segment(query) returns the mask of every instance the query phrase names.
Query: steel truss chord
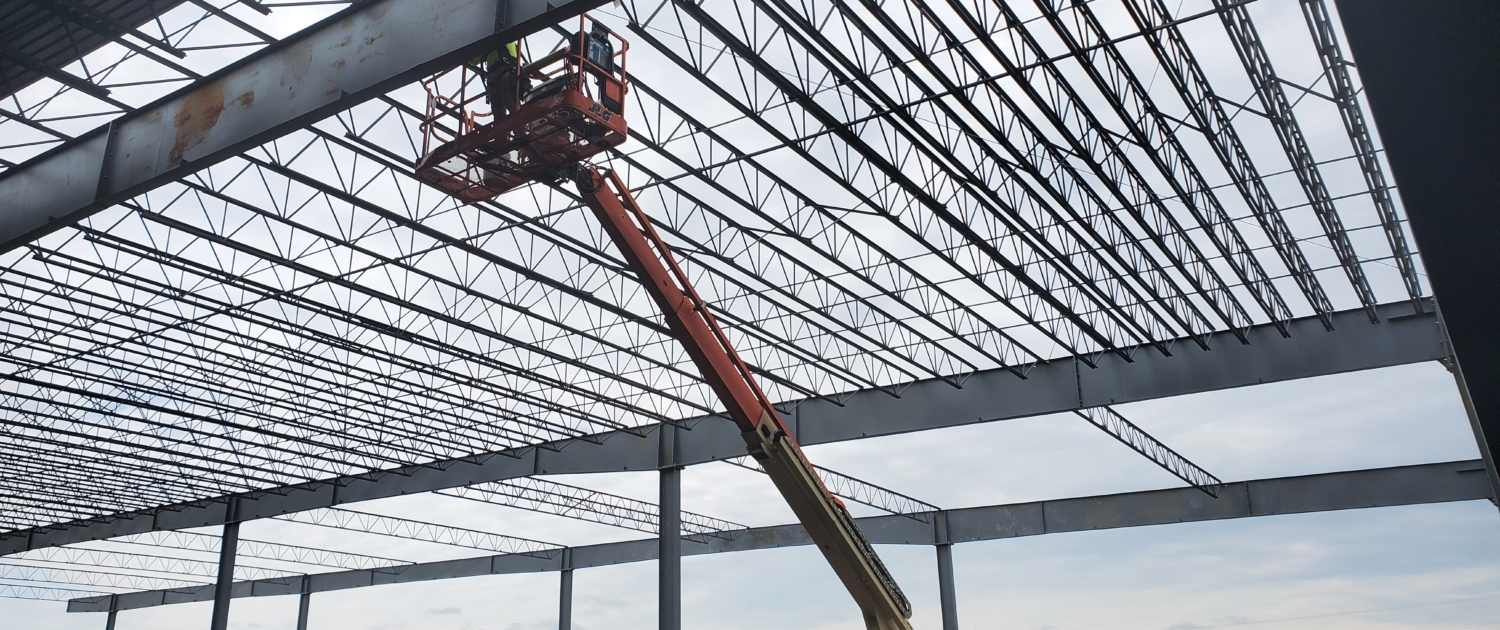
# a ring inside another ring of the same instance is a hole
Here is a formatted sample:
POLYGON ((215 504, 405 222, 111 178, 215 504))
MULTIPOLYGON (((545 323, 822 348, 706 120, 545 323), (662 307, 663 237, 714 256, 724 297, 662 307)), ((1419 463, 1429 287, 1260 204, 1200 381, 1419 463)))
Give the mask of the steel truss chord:
MULTIPOLYGON (((551 514, 651 533, 659 533, 662 520, 659 505, 630 498, 532 477, 514 479, 471 485, 436 491, 437 494, 551 514)), ((708 537, 733 539, 749 527, 725 520, 681 510, 679 523, 684 537, 703 543, 708 537)))
MULTIPOLYGON (((937 506, 854 477, 819 466, 813 466, 829 492, 839 497, 857 502, 891 514, 906 516, 924 523, 932 522, 930 513, 941 511, 937 506)), ((765 469, 749 455, 723 460, 728 464, 763 473, 765 469)))
POLYGON ((561 545, 524 538, 345 509, 324 507, 277 516, 278 520, 433 543, 510 554, 529 555, 544 558, 553 558, 563 549, 561 545))
MULTIPOLYGON (((977 124, 992 132, 998 123, 1025 134, 1025 123, 1001 110, 985 115, 961 103, 975 123, 958 114, 944 99, 931 99, 935 90, 880 37, 871 37, 871 27, 846 4, 828 3, 828 11, 839 10, 841 19, 820 16, 816 2, 800 2, 800 8, 778 0, 772 3, 799 30, 794 38, 834 71, 839 85, 858 86, 853 92, 876 110, 883 110, 898 123, 886 132, 906 137, 913 147, 939 167, 928 181, 950 178, 960 218, 974 224, 981 210, 994 216, 1042 261, 1059 266, 1062 278, 1073 285, 1059 291, 1065 294, 1075 290, 1091 296, 1109 316, 1118 318, 1129 330, 1164 353, 1169 352, 1162 341, 1177 334, 1124 277, 1131 274, 1164 308, 1179 327, 1189 332, 1206 328, 1188 323, 1131 265, 1122 265, 1123 274, 1100 257, 1100 249, 1087 242, 1066 220, 1059 220, 1055 209, 1018 173, 1025 170, 1034 150, 1018 149, 1008 138, 1013 134, 993 133, 1011 155, 1001 157, 973 126, 977 124), (893 96, 876 77, 882 75, 901 78, 893 96), (848 46, 840 47, 834 38, 843 34, 848 46), (900 102, 918 103, 906 108, 900 102)), ((946 88, 952 86, 947 74, 931 63, 934 52, 913 56, 946 88)), ((913 52, 922 46, 901 28, 891 28, 894 39, 913 52)), ((874 17, 889 28, 889 17, 876 8, 874 17)))
MULTIPOLYGON (((879 50, 881 58, 840 56, 869 92, 882 100, 886 112, 899 113, 906 128, 922 135, 927 144, 943 149, 945 158, 969 172, 959 179, 967 186, 977 186, 1025 231, 1034 234, 1044 252, 1070 262, 1067 266, 1087 288, 1103 296, 1112 308, 1124 310, 1137 328, 1162 352, 1169 352, 1162 340, 1177 336, 1162 314, 1201 345, 1204 334, 1212 328, 1198 307, 1088 185, 1066 157, 1066 150, 1052 143, 1017 106, 1009 94, 997 88, 998 81, 949 30, 933 27, 941 23, 924 4, 898 3, 907 14, 903 24, 885 9, 889 3, 862 1, 869 14, 910 57, 908 62, 847 4, 835 4, 848 27, 811 29, 807 17, 798 17, 805 32, 828 30, 846 35, 851 51, 879 50), (899 77, 922 96, 897 103, 874 79, 878 67, 899 68, 899 77), (1143 290, 1156 304, 1155 309, 1139 293, 1143 290), (1001 156, 995 147, 1002 147, 1009 155, 1001 156), (914 70, 917 65, 928 71, 924 75, 914 70)), ((828 50, 836 49, 827 37, 819 36, 828 50)))
MULTIPOLYGON (((1099 90, 1105 95, 1117 115, 1129 127, 1130 137, 1163 175, 1177 198, 1184 204, 1223 258, 1273 323, 1286 335, 1286 322, 1292 318, 1291 311, 1241 234, 1237 225, 1227 213, 1157 105, 1151 101, 1146 87, 1131 68, 1117 47, 1102 44, 1110 39, 1098 17, 1087 4, 1069 1, 1065 10, 1058 0, 1040 0, 1039 5, 1055 31, 1059 34, 1099 90), (1070 27, 1062 12, 1069 11, 1075 15, 1070 27), (1103 55, 1092 55, 1081 51, 1096 47, 1103 55)), ((1027 27, 1019 25, 1023 33, 1027 27)))
POLYGON ((1008 73, 1016 74, 1015 84, 1062 136, 1075 158, 1082 160, 1109 194, 1113 196, 1218 317, 1245 343, 1243 332, 1254 321, 1183 226, 1112 137, 1104 132, 1105 126, 1055 65, 1036 63, 1049 57, 1008 3, 987 0, 948 0, 949 7, 978 39, 983 50, 1008 73))
POLYGON ((49 601, 69 601, 80 598, 97 597, 109 597, 97 591, 92 591, 35 585, 0 584, 0 597, 16 599, 25 599, 49 601))
POLYGON ((1224 9, 1220 14, 1221 21, 1236 51, 1301 186, 1361 304, 1372 321, 1378 316, 1374 306, 1378 303, 1336 208, 1332 201, 1317 164, 1310 151, 1294 113, 1246 7, 1242 5, 1229 6, 1225 0, 1214 0, 1215 5, 1224 9))
POLYGON ((1407 243, 1379 157, 1375 150, 1370 129, 1366 122, 1350 72, 1351 63, 1346 61, 1331 18, 1325 0, 1301 0, 1302 9, 1325 72, 1328 83, 1334 93, 1333 101, 1337 104, 1344 124, 1377 212, 1395 263, 1414 307, 1421 311, 1423 294, 1412 253, 1407 243))
MULTIPOLYGON (((691 266, 693 271, 704 275, 702 285, 716 288, 715 309, 730 329, 747 334, 753 344, 742 344, 741 349, 751 355, 773 352, 792 356, 794 360, 781 359, 769 361, 762 357, 752 367, 778 385, 797 390, 795 374, 782 374, 774 366, 794 367, 805 372, 813 365, 844 383, 879 387, 913 378, 910 372, 883 359, 877 361, 871 351, 879 348, 878 344, 859 344, 843 340, 840 333, 826 324, 768 298, 762 290, 736 277, 760 278, 739 265, 730 251, 714 251, 725 246, 711 243, 719 234, 696 239, 683 232, 674 230, 673 234, 687 241, 690 246, 682 250, 683 256, 704 264, 691 266), (793 318, 817 333, 810 337, 804 332, 772 330, 766 322, 793 318), (699 250, 710 253, 715 265, 703 260, 699 250), (736 273, 727 273, 717 265, 731 265, 736 273), (732 308, 739 303, 746 303, 745 308, 732 308), (791 317, 780 316, 779 312, 789 313, 791 317), (838 342, 835 346, 824 339, 838 342)), ((529 223, 524 226, 529 238, 546 239, 550 247, 564 248, 590 259, 602 259, 618 265, 617 257, 601 242, 586 242, 555 227, 529 223)), ((812 385, 801 390, 804 395, 820 395, 819 391, 837 391, 841 385, 827 385, 827 378, 814 373, 803 381, 812 385)), ((773 284, 777 290, 792 296, 792 304, 801 304, 810 311, 819 312, 817 308, 796 300, 794 288, 773 284)), ((759 248, 765 245, 754 238, 736 242, 759 248)), ((854 321, 844 320, 845 328, 859 334, 854 321)), ((347 148, 363 154, 364 148, 348 143, 347 148)), ((396 163, 383 162, 383 167, 394 170, 399 168, 396 163)), ((616 269, 617 278, 629 279, 623 270, 616 269)), ((725 229, 742 230, 737 224, 729 224, 725 229)), ((402 176, 409 176, 410 172, 401 169, 402 176)), ((325 136, 331 142, 339 142, 336 138, 325 136)), ((695 214, 699 219, 711 215, 695 214)), ((554 214, 566 215, 566 210, 554 214)))
MULTIPOLYGON (((78 566, 113 568, 150 574, 157 573, 203 579, 189 579, 188 582, 209 583, 218 573, 218 562, 197 559, 89 548, 67 547, 53 547, 31 550, 23 553, 4 557, 3 561, 16 561, 50 563, 78 566)), ((280 579, 299 574, 295 572, 254 565, 236 565, 235 576, 239 580, 280 579)))
POLYGON ((1128 446, 1170 473, 1212 497, 1218 498, 1218 488, 1222 483, 1218 478, 1187 459, 1143 430, 1110 407, 1103 406, 1076 410, 1074 414, 1088 421, 1122 443, 1128 446))
MULTIPOLYGON (((684 38, 712 37, 714 51, 674 50, 674 45, 651 34, 643 24, 633 31, 735 107, 740 107, 762 127, 782 137, 803 137, 809 142, 792 146, 811 164, 833 169, 835 179, 909 235, 954 265, 954 269, 1071 355, 1113 350, 1117 342, 1084 320, 1085 316, 1102 326, 1117 327, 1103 309, 1071 307, 1049 293, 1050 282, 1062 282, 1062 276, 1054 273, 1041 282, 949 210, 948 206, 894 164, 919 157, 916 148, 904 144, 904 157, 889 157, 841 121, 834 113, 820 105, 809 91, 822 85, 817 77, 795 75, 788 77, 768 66, 759 52, 776 41, 812 62, 783 25, 768 21, 769 29, 755 31, 753 42, 746 42, 697 5, 673 1, 670 12, 660 12, 655 19, 677 18, 681 29, 699 29, 684 38), (713 65, 725 62, 741 65, 737 80, 715 82, 713 65), (786 118, 778 124, 791 126, 788 132, 766 119, 772 114, 786 118), (809 126, 829 133, 805 133, 809 126), (727 89, 737 87, 743 95, 731 94, 727 89), (767 90, 774 99, 759 95, 767 90)), ((978 206, 961 205, 955 210, 978 210, 978 206)), ((1017 248, 1017 252, 1032 255, 1030 248, 1017 248)), ((1122 328, 1117 338, 1132 338, 1122 328)), ((884 138, 897 141, 900 134, 889 134, 884 138)), ((826 66, 819 66, 818 72, 831 72, 826 66)), ((837 90, 820 94, 838 96, 837 90)), ((832 75, 824 76, 829 81, 838 80, 832 75)), ((735 6, 755 10, 748 4, 735 6)))
POLYGON ((1150 6, 1149 11, 1141 5, 1141 0, 1124 0, 1125 6, 1137 25, 1147 34, 1145 38, 1169 80, 1176 89, 1238 191, 1312 309, 1331 331, 1333 307, 1314 271, 1306 260, 1296 237, 1290 230, 1231 121, 1224 111, 1221 99, 1216 95, 1163 0, 1145 0, 1150 6))
MULTIPOLYGON (((861 279, 920 318, 1002 367, 1013 365, 1026 356, 1018 343, 1000 328, 871 238, 848 220, 853 212, 840 213, 793 186, 751 155, 659 94, 638 77, 632 81, 633 95, 645 120, 631 128, 631 137, 683 170, 683 177, 692 176, 767 222, 775 232, 823 255, 843 272, 861 279), (670 149, 675 142, 691 141, 694 152, 675 152, 670 149), (841 257, 853 257, 848 263, 841 257)), ((908 333, 935 347, 940 342, 907 325, 908 333)), ((959 356, 939 364, 972 369, 972 365, 959 356)), ((657 186, 674 186, 674 177, 656 176, 657 186)), ((880 309, 879 304, 860 298, 872 309, 880 309)), ((621 154, 618 159, 635 162, 630 154, 621 154)), ((943 375, 959 374, 961 370, 948 370, 943 375)))
MULTIPOLYGON (((188 55, 164 39, 149 35, 133 27, 121 23, 114 18, 92 7, 73 0, 29 0, 33 5, 41 7, 60 17, 74 22, 104 37, 109 37, 116 43, 165 65, 170 63, 122 37, 125 33, 180 59, 185 59, 188 55)), ((175 70, 186 71, 175 66, 175 70)))
POLYGON ((94 586, 117 589, 140 590, 165 589, 204 585, 206 581, 104 572, 62 568, 29 566, 0 562, 0 580, 5 580, 85 586, 94 586))
MULTIPOLYGON (((241 557, 274 560, 291 563, 345 569, 362 569, 389 570, 415 564, 411 561, 258 540, 240 538, 235 553, 241 557)), ((220 550, 221 536, 181 531, 163 531, 139 534, 113 539, 109 542, 216 553, 220 550)))

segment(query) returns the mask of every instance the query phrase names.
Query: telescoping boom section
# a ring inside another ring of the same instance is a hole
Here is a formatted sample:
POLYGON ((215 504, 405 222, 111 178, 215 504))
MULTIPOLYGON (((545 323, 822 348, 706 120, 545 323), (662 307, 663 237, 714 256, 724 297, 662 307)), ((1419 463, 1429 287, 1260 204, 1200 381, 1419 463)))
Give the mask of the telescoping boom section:
POLYGON ((758 460, 862 610, 868 629, 893 630, 909 628, 910 604, 843 504, 828 491, 773 407, 686 276, 620 179, 613 172, 602 173, 592 165, 580 165, 573 175, 580 194, 665 315, 667 323, 739 427, 749 453, 758 460))
POLYGON ((740 430, 749 453, 758 460, 860 608, 869 630, 909 630, 910 604, 841 501, 828 491, 752 374, 620 178, 610 170, 602 172, 586 160, 625 141, 624 97, 628 87, 624 59, 628 44, 609 29, 585 16, 578 31, 532 61, 525 43, 516 44, 424 81, 430 95, 424 128, 426 153, 416 166, 419 178, 465 201, 480 201, 532 182, 569 178, 664 315, 672 334, 681 343, 740 430), (476 109, 482 103, 490 104, 490 113, 476 109))

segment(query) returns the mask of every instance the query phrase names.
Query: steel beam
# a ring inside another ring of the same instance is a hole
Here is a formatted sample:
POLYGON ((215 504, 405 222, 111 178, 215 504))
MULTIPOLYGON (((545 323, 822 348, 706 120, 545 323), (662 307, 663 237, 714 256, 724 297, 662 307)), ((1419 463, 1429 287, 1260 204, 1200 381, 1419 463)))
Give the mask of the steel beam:
MULTIPOLYGON (((1481 460, 1461 461, 1225 483, 1217 500, 1191 487, 950 510, 929 515, 946 517, 951 544, 1058 533, 1315 512, 1489 499, 1492 495, 1481 460)), ((486 575, 549 572, 656 560, 658 540, 645 539, 570 548, 571 564, 564 564, 562 556, 548 558, 511 554, 426 563, 401 568, 397 573, 361 570, 309 575, 311 593, 385 584, 405 583, 486 575)), ((756 528, 732 540, 717 538, 683 543, 684 556, 811 545, 811 541, 798 523, 756 528)), ((933 526, 894 514, 856 519, 873 544, 937 545, 941 541, 933 526)), ((119 594, 118 609, 125 610, 212 600, 212 588, 206 586, 119 594)), ((300 584, 284 580, 260 580, 235 583, 233 597, 279 596, 299 593, 300 584)), ((101 612, 109 609, 109 596, 70 599, 68 612, 101 612)))
POLYGON ((240 152, 375 97, 507 41, 512 41, 606 3, 600 0, 375 0, 356 4, 160 100, 34 158, 0 176, 0 252, 8 251, 97 211, 194 172, 240 152))
MULTIPOLYGON (((981 423, 1259 384, 1445 359, 1447 355, 1433 314, 1414 315, 1409 301, 1380 308, 1380 322, 1370 322, 1362 310, 1335 314, 1335 331, 1327 331, 1315 316, 1290 321, 1286 339, 1270 324, 1246 330, 1248 344, 1240 344, 1230 332, 1209 336, 1209 351, 1187 343, 1176 344, 1177 355, 1133 351, 1101 356, 1095 369, 1069 361, 1030 364, 1024 380, 1003 369, 972 374, 960 390, 939 380, 919 381, 903 388, 898 399, 876 389, 855 392, 832 402, 815 398, 787 405, 786 421, 801 445, 814 445, 981 423)), ((163 529, 183 529, 223 524, 226 502, 233 501, 245 521, 317 508, 533 475, 660 470, 659 425, 477 455, 224 498, 0 534, 0 555, 163 529)), ((734 426, 716 415, 685 420, 675 442, 675 465, 686 466, 743 456, 743 442, 734 426)))
POLYGON ((218 572, 213 591, 213 605, 210 630, 226 630, 231 600, 231 592, 234 582, 234 569, 240 524, 237 520, 224 524, 220 547, 218 572))

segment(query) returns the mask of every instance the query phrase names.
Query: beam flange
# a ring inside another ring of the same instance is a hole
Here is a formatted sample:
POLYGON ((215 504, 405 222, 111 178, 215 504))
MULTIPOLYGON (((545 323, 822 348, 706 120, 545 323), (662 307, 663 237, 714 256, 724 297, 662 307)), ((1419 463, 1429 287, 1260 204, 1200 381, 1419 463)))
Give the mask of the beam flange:
MULTIPOLYGON (((1371 322, 1362 310, 1334 314, 1335 331, 1327 331, 1314 316, 1290 321, 1286 339, 1271 324, 1247 329, 1248 344, 1240 344, 1230 332, 1208 336, 1210 351, 1187 343, 1177 344, 1177 355, 1164 356, 1147 347, 1131 353, 1133 362, 1105 354, 1094 369, 1065 360, 1028 366, 1025 381, 1002 369, 973 374, 959 390, 939 380, 920 381, 904 388, 899 399, 874 389, 850 394, 838 405, 822 400, 801 400, 787 416, 788 426, 800 444, 814 445, 966 425, 1317 376, 1440 360, 1448 356, 1432 312, 1414 316, 1409 301, 1380 308, 1379 323, 1371 322)), ((233 499, 241 519, 250 520, 318 508, 540 474, 566 474, 659 470, 658 425, 641 430, 621 431, 375 473, 347 477, 49 527, 13 531, 0 536, 0 555, 162 529, 184 529, 224 524, 225 503, 233 499)), ((674 463, 693 465, 739 457, 744 453, 743 441, 732 423, 711 415, 682 422, 693 429, 676 432, 674 463)))
POLYGON ((606 3, 602 0, 373 0, 359 3, 145 107, 11 169, 0 180, 0 253, 6 252, 96 212, 382 94, 507 41, 512 41, 606 3))
MULTIPOLYGON (((1191 487, 950 510, 928 516, 947 519, 949 544, 1068 532, 1340 510, 1489 499, 1491 495, 1482 460, 1459 461, 1225 483, 1220 498, 1211 498, 1191 487)), ((321 592, 369 586, 499 574, 547 572, 656 560, 658 540, 648 539, 576 547, 551 559, 512 554, 417 564, 399 568, 397 573, 363 570, 309 575, 307 592, 321 592)), ((708 538, 706 543, 684 538, 681 552, 686 556, 810 545, 811 540, 799 524, 753 528, 732 538, 708 538)), ((874 544, 942 544, 935 527, 899 515, 855 519, 874 544)), ((212 600, 213 587, 201 587, 118 594, 117 607, 122 610, 212 600)), ((291 595, 303 592, 302 582, 271 579, 235 583, 232 597, 291 595)), ((110 609, 111 597, 71 599, 68 612, 98 612, 110 609)))

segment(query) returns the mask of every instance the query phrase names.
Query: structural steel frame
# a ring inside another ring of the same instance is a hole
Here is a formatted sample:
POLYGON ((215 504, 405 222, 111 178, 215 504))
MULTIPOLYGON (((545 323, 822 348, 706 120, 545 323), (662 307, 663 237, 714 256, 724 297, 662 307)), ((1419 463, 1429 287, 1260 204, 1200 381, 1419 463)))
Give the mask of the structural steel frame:
MULTIPOLYGON (((935 545, 945 630, 957 628, 951 546, 1014 536, 1290 513, 1495 498, 1496 471, 1482 435, 1480 460, 1226 483, 1110 408, 1115 404, 1431 361, 1457 366, 1364 102, 1360 79, 1325 0, 1299 0, 1312 53, 1275 49, 1259 34, 1254 0, 1205 0, 1178 12, 1161 0, 756 0, 734 3, 655 0, 369 0, 336 4, 283 39, 262 19, 302 3, 248 0, 6 0, 19 28, 0 51, 0 365, 0 473, 14 489, 0 497, 0 580, 0 596, 69 599, 69 611, 108 613, 180 602, 215 600, 212 629, 224 628, 231 597, 298 594, 302 630, 312 592, 493 573, 560 571, 560 627, 569 628, 574 569, 659 559, 661 627, 679 627, 681 556, 808 544, 798 526, 748 527, 680 510, 680 469, 721 460, 747 467, 742 443, 607 240, 570 192, 543 182, 488 202, 460 205, 415 180, 424 104, 416 82, 510 41, 549 41, 571 17, 593 9, 633 38, 630 142, 607 157, 669 243, 805 446, 1057 413, 1080 416, 1193 487, 1005 506, 945 509, 840 472, 822 470, 834 493, 890 514, 859 520, 873 543, 935 545), (360 502, 428 491, 659 534, 656 539, 573 547, 341 508, 360 502), (262 518, 445 544, 495 554, 432 564, 237 538, 240 522, 262 518), (535 478, 540 475, 660 470, 661 505, 535 478), (1297 120, 1336 112, 1345 138, 1310 137, 1297 120), (1197 59, 1233 50, 1244 74, 1212 77, 1197 59), (296 570, 238 563, 239 557, 292 564, 296 570), (217 553, 218 562, 177 557, 184 552, 217 553), (93 540, 134 548, 72 548, 93 540), (222 526, 222 537, 179 531, 222 526), (1270 132, 1275 148, 1246 140, 1270 132)), ((434 89, 474 89, 477 73, 450 73, 434 89)))

